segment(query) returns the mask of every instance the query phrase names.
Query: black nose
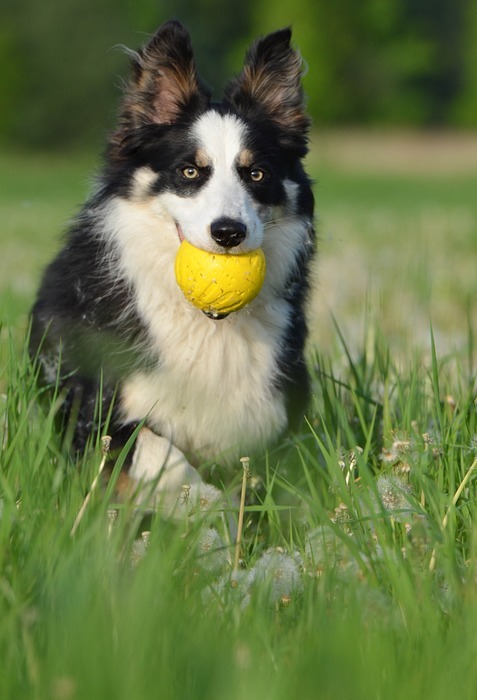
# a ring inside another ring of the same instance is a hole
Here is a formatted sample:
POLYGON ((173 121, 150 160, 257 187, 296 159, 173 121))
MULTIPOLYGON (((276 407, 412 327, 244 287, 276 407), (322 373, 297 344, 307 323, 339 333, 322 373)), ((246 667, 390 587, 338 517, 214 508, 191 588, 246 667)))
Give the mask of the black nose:
POLYGON ((237 246, 245 239, 247 231, 246 226, 242 221, 223 217, 212 222, 210 228, 212 238, 220 245, 226 248, 231 248, 237 246))

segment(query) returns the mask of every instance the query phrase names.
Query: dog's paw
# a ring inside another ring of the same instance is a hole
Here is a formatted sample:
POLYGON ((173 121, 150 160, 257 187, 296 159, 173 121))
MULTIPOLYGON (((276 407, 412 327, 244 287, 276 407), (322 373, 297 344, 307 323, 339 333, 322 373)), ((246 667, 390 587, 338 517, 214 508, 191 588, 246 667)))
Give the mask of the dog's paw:
POLYGON ((210 510, 218 505, 222 494, 214 487, 205 483, 198 472, 187 460, 184 454, 166 438, 157 435, 147 428, 142 428, 138 436, 129 473, 130 479, 137 483, 137 502, 160 512, 165 518, 178 519, 189 517, 199 511, 210 510))

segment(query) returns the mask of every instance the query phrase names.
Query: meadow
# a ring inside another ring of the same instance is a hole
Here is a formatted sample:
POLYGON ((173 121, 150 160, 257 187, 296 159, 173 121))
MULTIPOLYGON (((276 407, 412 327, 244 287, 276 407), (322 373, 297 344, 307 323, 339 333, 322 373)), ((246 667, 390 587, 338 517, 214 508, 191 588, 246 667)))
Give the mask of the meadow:
POLYGON ((185 494, 181 517, 173 523, 115 502, 111 488, 96 488, 77 527, 75 521, 103 461, 99 442, 79 464, 73 464, 54 427, 58 402, 42 403, 32 367, 23 348, 29 310, 43 267, 56 249, 60 232, 86 194, 95 159, 88 155, 0 155, 2 329, 1 333, 0 582, 0 698, 62 700, 199 698, 240 700, 296 698, 332 700, 476 698, 477 686, 477 527, 476 307, 477 197, 477 138, 468 134, 363 134, 338 132, 316 135, 308 165, 316 183, 320 238, 315 290, 309 309, 312 330, 308 355, 315 393, 302 432, 250 464, 240 567, 234 567, 234 535, 238 518, 237 495, 244 469, 240 463, 233 483, 225 485, 223 499, 190 506, 185 494))

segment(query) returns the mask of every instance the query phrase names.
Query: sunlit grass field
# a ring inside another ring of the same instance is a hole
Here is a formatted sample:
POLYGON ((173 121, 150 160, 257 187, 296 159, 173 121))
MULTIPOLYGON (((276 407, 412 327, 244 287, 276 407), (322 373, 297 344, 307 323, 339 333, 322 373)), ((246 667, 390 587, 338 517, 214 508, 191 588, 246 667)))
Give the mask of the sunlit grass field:
POLYGON ((397 135, 317 134, 309 163, 316 185, 320 237, 317 285, 310 307, 312 333, 309 356, 315 395, 301 433, 250 464, 240 568, 234 569, 234 545, 242 464, 222 500, 189 507, 185 494, 178 523, 145 517, 128 503, 118 504, 109 490, 95 489, 77 529, 73 526, 102 461, 100 445, 79 465, 73 465, 53 426, 57 404, 40 402, 34 374, 22 348, 29 309, 42 268, 57 247, 59 233, 86 193, 95 158, 9 154, 0 157, 0 272, 4 324, 1 337, 0 592, 0 697, 7 699, 75 700, 164 698, 222 700, 314 698, 335 700, 475 698, 477 691, 477 528, 477 444, 475 331, 476 327, 477 167, 472 167, 475 138, 397 135))

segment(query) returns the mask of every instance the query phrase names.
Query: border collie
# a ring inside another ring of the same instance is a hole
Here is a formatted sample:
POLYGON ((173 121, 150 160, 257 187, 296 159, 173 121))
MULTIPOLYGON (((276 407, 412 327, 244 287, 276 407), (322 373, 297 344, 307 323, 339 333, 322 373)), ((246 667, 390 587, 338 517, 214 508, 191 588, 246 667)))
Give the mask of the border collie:
POLYGON ((226 86, 222 102, 212 102, 210 91, 198 76, 188 32, 178 21, 170 21, 160 27, 147 45, 132 55, 132 74, 123 99, 118 124, 108 143, 103 168, 93 192, 70 227, 63 248, 47 269, 32 314, 31 352, 40 360, 44 382, 64 387, 64 415, 75 424, 73 445, 83 451, 90 436, 102 430, 107 417, 114 447, 120 448, 140 425, 127 474, 137 484, 149 484, 157 497, 177 498, 182 486, 201 483, 197 466, 211 460, 225 466, 238 463, 239 456, 262 452, 302 416, 310 393, 303 351, 306 337, 305 305, 308 290, 309 264, 314 251, 313 193, 301 161, 307 152, 308 118, 305 113, 300 54, 290 46, 291 30, 280 30, 256 41, 247 54, 242 72, 226 86), (242 253, 261 247, 266 257, 267 275, 259 295, 246 307, 220 319, 211 318, 188 302, 174 279, 174 259, 183 238, 195 246, 214 253, 242 253))

